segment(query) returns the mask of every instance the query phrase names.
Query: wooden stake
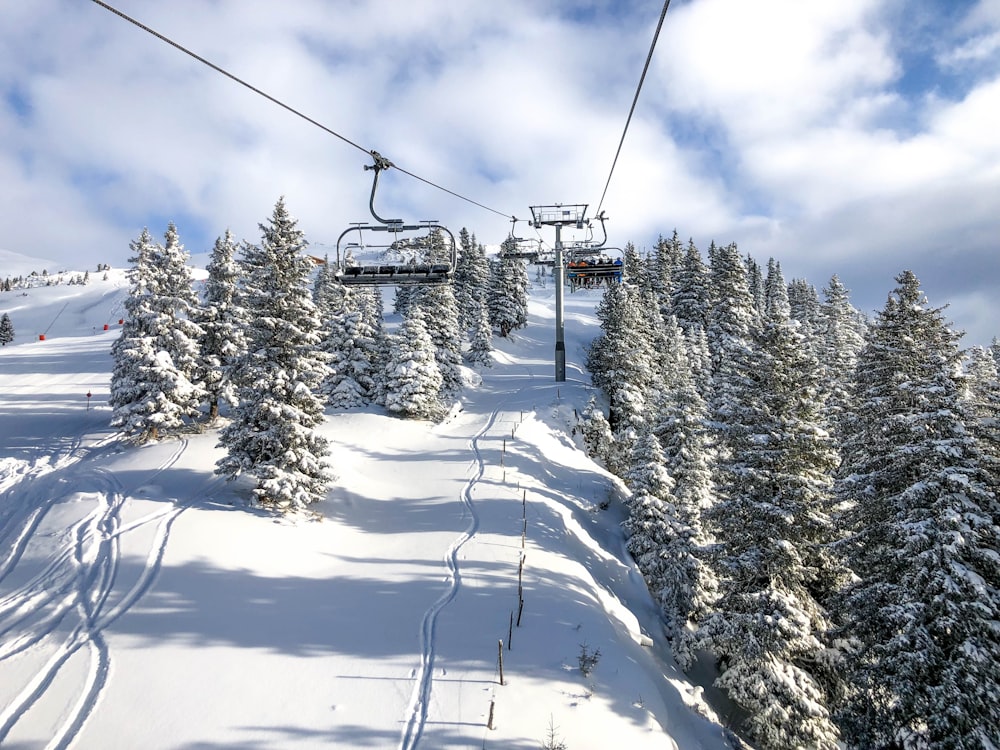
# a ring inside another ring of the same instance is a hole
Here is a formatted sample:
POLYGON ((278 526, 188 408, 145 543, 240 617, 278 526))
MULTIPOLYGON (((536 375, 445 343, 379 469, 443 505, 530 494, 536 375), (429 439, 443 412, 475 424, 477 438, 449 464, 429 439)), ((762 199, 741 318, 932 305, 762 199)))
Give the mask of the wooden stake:
POLYGON ((518 615, 516 621, 516 627, 520 627, 524 601, 521 597, 519 601, 518 615))
POLYGON ((499 684, 504 687, 505 684, 504 680, 503 665, 503 643, 501 638, 498 642, 498 658, 499 680, 499 684))
POLYGON ((524 561, 524 556, 522 553, 521 561, 519 566, 518 583, 518 595, 519 601, 523 601, 523 594, 522 577, 524 561))
POLYGON ((493 730, 494 728, 493 724, 494 716, 495 700, 491 700, 487 725, 487 729, 493 730))
POLYGON ((511 650, 512 637, 512 633, 514 622, 514 614, 511 610, 510 617, 509 627, 508 634, 508 647, 507 645, 508 650, 511 650))

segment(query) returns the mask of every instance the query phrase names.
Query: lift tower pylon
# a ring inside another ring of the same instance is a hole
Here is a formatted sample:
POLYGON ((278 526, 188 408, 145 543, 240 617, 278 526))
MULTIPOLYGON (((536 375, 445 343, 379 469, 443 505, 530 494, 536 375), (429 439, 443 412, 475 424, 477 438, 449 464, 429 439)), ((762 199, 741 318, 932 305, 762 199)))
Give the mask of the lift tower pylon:
POLYGON ((555 382, 566 382, 566 357, 564 331, 563 293, 564 279, 564 262, 561 229, 566 225, 582 230, 586 225, 586 212, 589 204, 552 205, 531 206, 532 226, 537 229, 543 226, 554 226, 556 234, 555 245, 556 256, 554 270, 556 276, 555 315, 556 324, 555 339, 555 382))

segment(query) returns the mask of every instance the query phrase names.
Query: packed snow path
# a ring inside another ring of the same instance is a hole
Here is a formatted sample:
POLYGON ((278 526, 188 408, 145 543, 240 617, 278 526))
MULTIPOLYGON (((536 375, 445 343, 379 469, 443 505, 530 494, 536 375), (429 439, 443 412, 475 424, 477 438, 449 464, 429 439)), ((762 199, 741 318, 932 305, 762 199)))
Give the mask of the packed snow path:
POLYGON ((411 750, 417 746, 427 719, 428 707, 431 692, 436 644, 436 622, 439 612, 452 601, 459 592, 462 581, 459 566, 459 552, 464 544, 473 537, 479 526, 479 520, 472 498, 472 487, 483 477, 485 465, 478 443, 495 423, 498 412, 494 411, 484 427, 470 442, 470 447, 475 455, 475 468, 474 475, 461 491, 462 506, 470 518, 468 527, 450 546, 445 555, 445 561, 451 577, 451 583, 448 589, 425 614, 421 626, 421 663, 408 711, 409 716, 400 746, 402 750, 411 750))

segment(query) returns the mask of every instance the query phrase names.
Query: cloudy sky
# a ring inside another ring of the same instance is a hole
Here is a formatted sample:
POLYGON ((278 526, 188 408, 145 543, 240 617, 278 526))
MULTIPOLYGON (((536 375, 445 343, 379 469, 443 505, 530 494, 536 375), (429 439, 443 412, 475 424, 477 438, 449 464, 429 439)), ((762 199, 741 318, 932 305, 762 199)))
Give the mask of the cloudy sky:
MULTIPOLYGON (((286 111, 88 0, 35 0, 0 4, 0 249, 50 260, 58 269, 127 264, 129 242, 146 226, 158 237, 173 220, 189 253, 204 253, 227 227, 252 242, 281 194, 317 252, 331 252, 342 229, 368 218, 371 149, 408 171, 490 208, 485 210, 392 169, 382 175, 376 208, 384 216, 466 227, 483 243, 496 244, 511 230, 507 215, 527 218, 530 205, 586 203, 597 210, 662 6, 659 0, 115 0, 110 4, 360 146, 355 147, 286 111)), ((988 344, 1000 325, 1000 0, 673 0, 604 204, 611 243, 647 248, 675 229, 705 252, 710 242, 733 243, 762 262, 776 257, 788 278, 806 278, 820 289, 837 273, 866 313, 879 308, 903 268, 917 273, 933 306, 949 304, 948 317, 968 333, 966 344, 988 344)))

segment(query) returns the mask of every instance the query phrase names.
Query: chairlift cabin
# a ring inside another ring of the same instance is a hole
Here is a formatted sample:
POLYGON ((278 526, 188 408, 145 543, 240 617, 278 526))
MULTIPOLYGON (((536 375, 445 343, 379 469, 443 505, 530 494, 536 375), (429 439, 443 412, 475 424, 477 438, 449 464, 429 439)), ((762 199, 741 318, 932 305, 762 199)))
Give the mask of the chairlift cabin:
POLYGON ((369 205, 371 214, 378 223, 356 223, 342 232, 338 239, 335 276, 342 284, 362 286, 393 285, 421 285, 451 283, 457 263, 457 243, 452 232, 436 221, 430 220, 407 225, 401 219, 383 219, 375 212, 374 201, 380 172, 393 164, 376 152, 372 152, 375 163, 364 168, 375 171, 369 205), (367 235, 377 236, 385 232, 388 241, 380 244, 365 241, 367 235), (423 234, 414 236, 415 231, 423 234))
POLYGON ((551 267, 555 266, 556 260, 556 253, 554 249, 541 249, 537 256, 532 262, 534 265, 551 267))
POLYGON ((404 285, 449 283, 452 279, 456 263, 457 246, 453 234, 445 227, 435 222, 422 222, 414 225, 396 223, 384 226, 365 224, 357 224, 344 231, 338 239, 336 278, 344 285, 404 285), (365 243, 363 235, 383 231, 390 233, 393 238, 387 243, 375 244, 365 243), (357 241, 348 241, 350 234, 357 232, 357 241), (412 232, 424 232, 414 237, 412 232))
POLYGON ((512 225, 511 232, 505 241, 501 244, 499 254, 500 258, 517 259, 525 259, 532 263, 536 262, 542 250, 542 243, 540 238, 524 238, 515 236, 516 223, 520 220, 515 217, 511 217, 512 225))
POLYGON ((624 252, 619 248, 607 247, 606 218, 603 211, 594 218, 600 222, 603 238, 600 242, 592 241, 579 242, 566 247, 566 279, 572 291, 583 288, 592 288, 621 283, 624 264, 624 252))
POLYGON ((566 257, 566 278, 571 290, 595 288, 621 283, 624 264, 624 255, 621 249, 602 246, 590 246, 585 244, 567 248, 566 257))
POLYGON ((521 238, 510 236, 508 241, 502 244, 500 250, 500 257, 504 258, 525 259, 532 263, 536 263, 543 252, 541 240, 530 238, 521 238))

